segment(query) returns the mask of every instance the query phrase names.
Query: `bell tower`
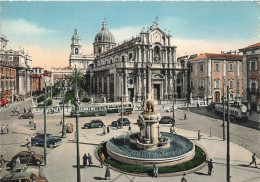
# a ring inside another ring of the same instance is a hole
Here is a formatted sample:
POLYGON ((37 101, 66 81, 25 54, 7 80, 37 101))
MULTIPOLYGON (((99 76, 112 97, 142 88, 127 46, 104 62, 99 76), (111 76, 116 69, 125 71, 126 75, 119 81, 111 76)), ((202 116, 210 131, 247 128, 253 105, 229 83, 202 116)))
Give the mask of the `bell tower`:
POLYGON ((71 42, 72 40, 71 47, 71 55, 79 55, 81 54, 81 50, 80 39, 77 32, 77 29, 74 29, 74 35, 72 37, 71 42))

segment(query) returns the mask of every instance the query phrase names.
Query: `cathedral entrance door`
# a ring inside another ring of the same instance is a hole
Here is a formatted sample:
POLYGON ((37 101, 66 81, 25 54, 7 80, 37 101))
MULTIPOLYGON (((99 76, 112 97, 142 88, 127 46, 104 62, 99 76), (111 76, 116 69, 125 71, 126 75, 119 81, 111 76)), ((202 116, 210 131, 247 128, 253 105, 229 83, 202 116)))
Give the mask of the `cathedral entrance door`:
POLYGON ((218 92, 215 92, 215 101, 216 103, 220 103, 220 92, 216 91, 218 92))
POLYGON ((154 84, 154 100, 160 100, 160 84, 154 84))
POLYGON ((129 88, 128 91, 129 101, 132 102, 133 102, 134 94, 134 88, 129 88))

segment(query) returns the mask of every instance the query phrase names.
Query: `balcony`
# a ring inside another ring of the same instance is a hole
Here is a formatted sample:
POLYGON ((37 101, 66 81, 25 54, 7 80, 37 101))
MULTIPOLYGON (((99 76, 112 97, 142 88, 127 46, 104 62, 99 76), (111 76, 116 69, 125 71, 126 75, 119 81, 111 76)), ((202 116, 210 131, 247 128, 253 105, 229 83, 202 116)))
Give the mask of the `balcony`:
POLYGON ((248 88, 247 91, 248 93, 253 94, 258 94, 259 93, 259 89, 253 88, 248 88))

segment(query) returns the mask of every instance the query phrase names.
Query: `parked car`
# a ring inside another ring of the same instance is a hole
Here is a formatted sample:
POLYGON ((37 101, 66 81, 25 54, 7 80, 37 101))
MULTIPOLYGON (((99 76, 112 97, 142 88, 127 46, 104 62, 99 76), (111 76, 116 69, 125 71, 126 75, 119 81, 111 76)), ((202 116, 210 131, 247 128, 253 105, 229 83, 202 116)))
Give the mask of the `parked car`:
POLYGON ((4 179, 3 177, 2 182, 48 182, 46 178, 45 177, 41 177, 37 176, 31 172, 19 172, 17 173, 9 173, 8 176, 4 176, 4 179))
MULTIPOLYGON (((47 147, 52 148, 56 147, 60 145, 61 145, 62 141, 60 138, 53 137, 51 134, 46 134, 47 142, 47 147)), ((31 139, 32 146, 33 145, 44 146, 44 134, 38 134, 38 135, 31 139)))
POLYGON ((21 119, 33 119, 34 117, 34 113, 23 113, 25 114, 20 114, 22 115, 18 118, 21 119))
POLYGON ((31 151, 22 151, 15 155, 9 163, 7 163, 7 167, 13 168, 14 167, 16 163, 16 159, 19 157, 21 165, 22 164, 29 164, 38 165, 38 166, 42 164, 43 160, 43 156, 41 155, 35 154, 35 152, 31 151))
POLYGON ((67 123, 66 126, 66 132, 68 133, 72 133, 73 131, 73 125, 71 123, 67 123))
POLYGON ((104 126, 104 122, 103 124, 102 120, 96 119, 98 120, 92 120, 88 123, 85 123, 82 128, 82 129, 91 128, 100 128, 104 126))
POLYGON ((174 122, 172 117, 170 116, 162 116, 161 120, 158 122, 161 124, 170 124, 174 122))
MULTIPOLYGON (((127 126, 131 123, 130 122, 128 118, 123 118, 123 126, 127 126)), ((118 118, 117 121, 114 121, 110 124, 114 127, 115 127, 118 125, 116 124, 122 121, 122 119, 120 118, 118 118)))
MULTIPOLYGON (((132 111, 128 110, 130 111, 123 111, 123 115, 131 115, 132 113, 132 111)), ((121 115, 121 114, 122 113, 118 114, 121 115)))
MULTIPOLYGON (((165 111, 167 112, 173 112, 173 108, 170 108, 165 111)), ((177 107, 174 107, 174 110, 177 110, 177 107)))

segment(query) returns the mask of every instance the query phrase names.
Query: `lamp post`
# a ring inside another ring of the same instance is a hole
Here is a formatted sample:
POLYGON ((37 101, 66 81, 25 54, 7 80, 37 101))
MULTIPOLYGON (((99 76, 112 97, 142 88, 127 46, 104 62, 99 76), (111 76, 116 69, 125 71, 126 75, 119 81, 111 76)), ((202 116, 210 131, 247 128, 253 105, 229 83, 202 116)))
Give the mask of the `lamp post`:
POLYGON ((229 128, 230 130, 229 126, 230 128, 230 122, 229 107, 229 86, 227 86, 227 182, 230 182, 230 133, 229 128))
POLYGON ((77 182, 81 182, 80 169, 80 160, 79 145, 79 132, 78 128, 79 116, 79 99, 78 95, 77 80, 77 70, 75 65, 75 69, 76 75, 75 73, 76 78, 75 89, 75 101, 74 103, 76 112, 75 116, 76 114, 76 131, 77 147, 77 182))
POLYGON ((175 117, 174 106, 175 108, 174 103, 175 89, 175 83, 174 74, 174 70, 173 72, 173 97, 172 95, 173 99, 173 111, 172 115, 173 121, 172 125, 176 124, 175 123, 175 117))
POLYGON ((47 146, 47 141, 46 126, 46 96, 47 98, 46 94, 47 96, 46 88, 46 84, 45 75, 44 77, 44 166, 48 165, 47 164, 47 148, 46 150, 47 146))
POLYGON ((65 80, 62 80, 62 85, 63 99, 63 110, 62 125, 62 138, 66 138, 66 128, 65 123, 64 108, 64 102, 65 88, 65 80))
POLYGON ((223 106, 223 141, 225 141, 225 88, 224 79, 223 81, 223 98, 222 96, 223 100, 222 98, 223 106))
MULTIPOLYGON (((121 120, 123 126, 123 81, 122 79, 121 81, 121 120)), ((123 77, 121 78, 123 79, 123 77)))

